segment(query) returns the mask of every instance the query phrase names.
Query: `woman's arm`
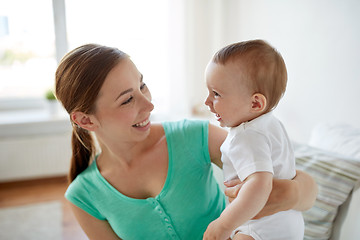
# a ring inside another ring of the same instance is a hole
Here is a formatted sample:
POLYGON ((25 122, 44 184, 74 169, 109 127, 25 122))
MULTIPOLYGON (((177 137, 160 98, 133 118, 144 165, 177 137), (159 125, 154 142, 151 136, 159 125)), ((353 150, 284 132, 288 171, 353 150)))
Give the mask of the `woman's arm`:
POLYGON ((307 173, 299 170, 295 171, 297 172, 296 176, 293 180, 296 182, 299 196, 295 204, 291 209, 292 209, 300 211, 305 211, 309 209, 314 205, 318 193, 318 189, 315 180, 307 173))
MULTIPOLYGON (((308 174, 302 171, 297 170, 297 176, 292 180, 285 180, 273 179, 273 189, 265 206, 255 218, 260 218, 266 216, 271 215, 280 211, 285 211, 291 209, 300 211, 304 211, 310 209, 313 205, 316 199, 318 189, 316 184, 313 178, 308 174)), ((235 179, 224 183, 227 188, 225 190, 225 195, 229 197, 230 203, 237 196, 238 192, 241 187, 241 183, 239 179, 235 179)))
POLYGON ((216 164, 218 167, 222 168, 221 154, 220 147, 224 141, 226 137, 228 132, 225 130, 221 128, 211 124, 209 124, 208 137, 208 144, 209 152, 212 163, 216 164))
POLYGON ((72 210, 77 220, 89 239, 94 240, 121 240, 114 232, 110 226, 107 221, 101 220, 98 219, 88 214, 88 213, 74 205, 75 204, 70 203, 71 205, 72 210))

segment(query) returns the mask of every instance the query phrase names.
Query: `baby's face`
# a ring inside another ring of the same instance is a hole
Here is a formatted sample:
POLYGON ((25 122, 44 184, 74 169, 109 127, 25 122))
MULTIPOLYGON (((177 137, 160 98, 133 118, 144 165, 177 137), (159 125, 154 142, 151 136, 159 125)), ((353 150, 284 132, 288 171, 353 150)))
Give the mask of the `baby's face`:
POLYGON ((215 63, 211 61, 206 68, 205 76, 209 94, 205 103, 216 116, 217 119, 222 127, 235 127, 246 121, 253 119, 254 114, 252 111, 252 97, 253 93, 246 84, 244 75, 241 67, 230 62, 224 65, 215 63))

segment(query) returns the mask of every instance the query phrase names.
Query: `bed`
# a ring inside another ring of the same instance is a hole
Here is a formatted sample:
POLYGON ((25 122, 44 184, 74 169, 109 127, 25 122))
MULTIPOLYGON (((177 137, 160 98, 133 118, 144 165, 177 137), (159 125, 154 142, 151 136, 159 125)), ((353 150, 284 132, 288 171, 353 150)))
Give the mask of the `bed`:
POLYGON ((340 240, 356 240, 360 239, 360 136, 360 129, 354 127, 346 124, 335 124, 323 123, 317 125, 313 130, 308 144, 294 144, 296 158, 297 168, 305 171, 313 176, 319 187, 319 191, 315 205, 309 210, 303 213, 305 221, 305 235, 304 239, 314 239, 319 240, 323 239, 340 240))

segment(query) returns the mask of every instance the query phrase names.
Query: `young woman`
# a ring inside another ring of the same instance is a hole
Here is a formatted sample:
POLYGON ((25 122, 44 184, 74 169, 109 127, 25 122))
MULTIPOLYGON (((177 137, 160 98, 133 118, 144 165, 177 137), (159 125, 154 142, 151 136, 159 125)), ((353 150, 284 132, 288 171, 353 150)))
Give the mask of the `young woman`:
MULTIPOLYGON (((151 124, 150 114, 154 107, 151 101, 151 95, 142 75, 127 55, 115 48, 92 44, 88 44, 74 49, 63 58, 56 72, 56 95, 69 114, 73 127, 72 147, 73 153, 69 177, 71 182, 65 196, 71 203, 74 214, 87 235, 91 239, 201 239, 208 224, 219 216, 225 206, 225 198, 212 174, 211 161, 221 167, 220 146, 226 137, 227 132, 204 121, 192 121, 188 120, 151 124), (97 154, 93 137, 95 135, 100 150, 97 154)), ((299 172, 294 180, 286 180, 274 182, 274 188, 267 205, 259 216, 266 215, 292 208, 303 210, 311 207, 316 195, 316 185, 309 175, 299 172)), ((237 181, 235 184, 229 183, 226 192, 231 199, 235 197, 240 186, 237 181)))

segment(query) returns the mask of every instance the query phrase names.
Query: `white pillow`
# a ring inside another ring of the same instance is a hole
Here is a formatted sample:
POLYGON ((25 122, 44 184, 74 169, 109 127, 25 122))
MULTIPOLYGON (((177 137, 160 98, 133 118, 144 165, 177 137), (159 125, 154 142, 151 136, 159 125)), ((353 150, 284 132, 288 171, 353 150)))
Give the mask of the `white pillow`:
POLYGON ((309 145, 314 147, 323 149, 341 154, 348 157, 353 158, 360 161, 360 128, 356 128, 350 125, 346 124, 335 124, 323 123, 316 125, 312 131, 310 140, 309 145))

